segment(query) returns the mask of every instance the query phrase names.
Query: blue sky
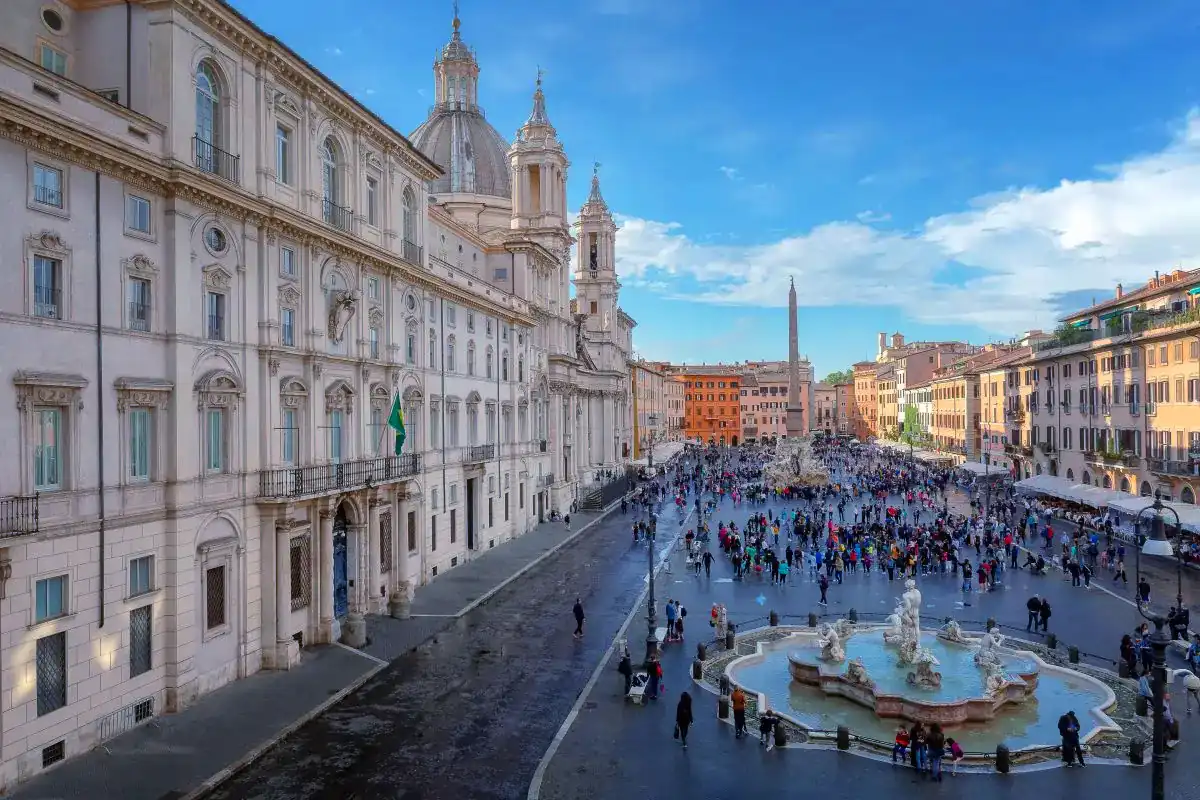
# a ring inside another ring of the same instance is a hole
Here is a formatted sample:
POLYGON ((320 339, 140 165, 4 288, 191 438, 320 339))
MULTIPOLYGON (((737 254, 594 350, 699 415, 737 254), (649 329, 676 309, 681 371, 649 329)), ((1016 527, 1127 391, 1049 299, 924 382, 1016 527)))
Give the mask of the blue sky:
MULTIPOLYGON (((491 123, 510 137, 527 115, 536 68, 544 68, 548 110, 573 163, 569 201, 576 208, 586 199, 591 162, 601 161, 604 194, 622 224, 618 241, 623 305, 638 321, 634 344, 644 356, 690 362, 787 357, 786 287, 793 274, 800 292, 800 345, 820 375, 873 354, 877 331, 900 331, 913 338, 1007 339, 1031 327, 1052 328, 1059 314, 1178 266, 1200 267, 1200 19, 1191 0, 1056 0, 1052 4, 1030 0, 840 0, 836 3, 753 0, 521 0, 461 0, 462 33, 481 61, 480 97, 491 123)), ((323 0, 235 0, 234 5, 406 134, 421 124, 431 101, 432 60, 450 34, 450 0, 341 0, 334 14, 323 0)))

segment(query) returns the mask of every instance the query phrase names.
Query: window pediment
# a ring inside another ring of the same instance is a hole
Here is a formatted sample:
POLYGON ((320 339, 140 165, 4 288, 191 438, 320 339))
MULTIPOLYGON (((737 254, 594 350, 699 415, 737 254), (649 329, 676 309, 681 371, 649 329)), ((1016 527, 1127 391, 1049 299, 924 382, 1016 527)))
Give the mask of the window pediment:
POLYGON ((288 283, 280 286, 278 293, 279 300, 284 306, 294 307, 298 305, 301 299, 301 294, 294 284, 288 283))
POLYGON ((212 407, 234 407, 238 403, 242 390, 235 376, 227 370, 211 370, 200 377, 194 387, 197 394, 199 408, 212 407))
POLYGON ((159 270, 157 264, 147 256, 143 254, 137 254, 129 258, 122 260, 122 264, 126 272, 137 275, 141 275, 151 277, 157 274, 159 270))
POLYGON ((473 390, 469 394, 466 399, 466 403, 472 405, 476 405, 480 403, 482 398, 478 392, 473 390))
POLYGON ((204 283, 207 287, 218 289, 228 289, 232 283, 232 274, 220 265, 213 263, 203 269, 204 283))
POLYGON ((88 380, 80 375, 63 373, 19 371, 12 378, 17 391, 17 409, 24 412, 33 406, 40 405, 66 406, 74 405, 79 409, 83 408, 82 391, 88 384, 88 380))
POLYGON ((162 410, 168 408, 174 387, 172 382, 160 379, 129 377, 118 378, 113 384, 117 392, 117 407, 119 411, 123 411, 130 407, 151 407, 162 410))
POLYGON ((30 235, 26 239, 27 244, 37 249, 51 253, 66 255, 70 252, 70 247, 65 243, 60 234, 55 231, 47 230, 43 230, 39 233, 30 235))
POLYGON ((349 414, 353 412, 355 392, 351 386, 344 380, 336 380, 325 390, 326 406, 326 413, 339 410, 349 414))

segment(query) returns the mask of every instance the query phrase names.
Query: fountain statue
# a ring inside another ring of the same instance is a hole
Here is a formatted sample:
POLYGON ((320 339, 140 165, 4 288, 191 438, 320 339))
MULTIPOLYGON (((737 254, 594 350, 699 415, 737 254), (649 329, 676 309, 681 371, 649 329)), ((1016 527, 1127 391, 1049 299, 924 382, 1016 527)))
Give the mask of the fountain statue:
POLYGON ((987 663, 984 667, 984 680, 985 692, 990 696, 995 696, 1004 692, 1010 681, 1004 672, 998 660, 996 661, 987 663))
POLYGON ((942 680, 942 673, 934 671, 933 667, 940 663, 929 648, 918 648, 915 658, 916 672, 909 672, 907 676, 907 683, 918 688, 931 689, 941 688, 942 680))
POLYGON ((834 624, 834 628, 838 635, 843 642, 851 637, 854 632, 853 624, 844 618, 839 618, 834 624))
POLYGON ((867 687, 874 687, 874 682, 869 675, 861 657, 857 657, 848 664, 845 677, 849 684, 867 687))
POLYGON ((979 647, 974 656, 974 661, 976 665, 986 669, 994 665, 998 667, 1000 663, 1000 649, 1004 638, 997 628, 992 628, 981 636, 979 643, 979 647))
POLYGON ((957 621, 948 617, 938 634, 942 639, 961 644, 966 643, 967 639, 963 634, 961 627, 957 621))
POLYGON ((922 599, 921 593, 916 587, 916 582, 912 579, 908 579, 905 584, 906 589, 902 596, 899 624, 899 662, 902 665, 916 664, 920 648, 919 644, 920 634, 920 610, 922 599))
POLYGON ((902 602, 899 602, 893 613, 886 618, 886 627, 883 632, 883 638, 886 644, 899 644, 903 637, 902 619, 903 607, 902 602))
POLYGON ((840 662, 845 659, 845 652, 838 633, 834 626, 824 622, 818 629, 817 645, 821 648, 821 660, 840 662))

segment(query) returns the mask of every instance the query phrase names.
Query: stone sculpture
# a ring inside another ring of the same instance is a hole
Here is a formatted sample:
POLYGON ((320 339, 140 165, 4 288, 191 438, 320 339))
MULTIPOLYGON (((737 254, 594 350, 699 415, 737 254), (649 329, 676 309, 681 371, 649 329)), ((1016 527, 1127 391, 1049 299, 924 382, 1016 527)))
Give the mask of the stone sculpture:
POLYGON ((344 337, 350 321, 356 312, 360 294, 356 289, 352 291, 336 291, 330 297, 330 306, 328 324, 328 336, 333 343, 340 343, 344 337))
POLYGON ((817 645, 821 647, 821 660, 839 662, 845 660, 845 652, 837 631, 830 623, 823 623, 818 629, 817 645))
POLYGON ((916 671, 907 674, 907 684, 918 688, 933 689, 940 688, 942 681, 942 674, 932 669, 940 663, 930 650, 926 648, 918 648, 915 658, 916 671))
POLYGON ((870 687, 874 687, 874 682, 870 677, 860 656, 849 662, 845 676, 847 681, 851 684, 870 687))
POLYGON ((966 638, 963 634, 961 627, 958 622, 952 619, 947 619, 939 634, 945 640, 958 643, 962 643, 966 642, 966 638))
POLYGON ((984 668, 984 680, 985 692, 990 695, 994 695, 1003 691, 1009 682, 998 661, 994 662, 989 662, 984 668))
POLYGON ((994 665, 998 667, 1000 663, 1000 656, 999 649, 1004 639, 997 628, 992 628, 981 636, 979 640, 979 647, 974 656, 974 661, 976 665, 986 669, 994 665))
POLYGON ((834 624, 834 628, 843 642, 848 639, 854 634, 854 625, 844 618, 839 618, 834 624))
POLYGON ((903 609, 902 602, 896 606, 893 614, 889 615, 886 620, 888 627, 883 631, 883 637, 886 644, 899 644, 903 637, 903 631, 901 619, 903 609))
POLYGON ((899 664, 904 665, 918 663, 918 658, 920 651, 920 610, 922 599, 921 593, 916 587, 916 582, 912 579, 908 579, 905 584, 906 589, 901 598, 902 602, 899 611, 899 642, 892 642, 899 645, 899 664))

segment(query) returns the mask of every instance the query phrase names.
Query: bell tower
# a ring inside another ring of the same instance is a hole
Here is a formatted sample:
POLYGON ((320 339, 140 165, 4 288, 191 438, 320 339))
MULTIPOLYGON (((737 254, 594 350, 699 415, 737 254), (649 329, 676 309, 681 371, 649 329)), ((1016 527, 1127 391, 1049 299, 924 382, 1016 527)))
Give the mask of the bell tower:
POLYGON ((509 154, 512 177, 512 229, 564 229, 566 225, 566 177, 568 162, 555 130, 548 118, 542 86, 542 72, 539 68, 530 116, 517 133, 516 140, 509 154))
POLYGON ((587 315, 586 328, 589 332, 602 338, 613 335, 617 324, 616 313, 619 307, 619 283, 617 279, 615 263, 615 240, 617 228, 610 211, 601 193, 598 162, 594 167, 589 197, 581 210, 576 224, 577 246, 574 280, 579 313, 587 315))

